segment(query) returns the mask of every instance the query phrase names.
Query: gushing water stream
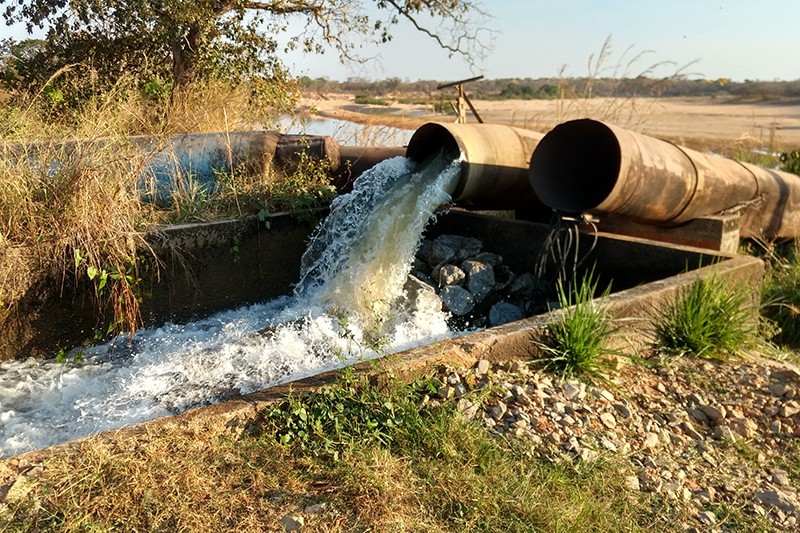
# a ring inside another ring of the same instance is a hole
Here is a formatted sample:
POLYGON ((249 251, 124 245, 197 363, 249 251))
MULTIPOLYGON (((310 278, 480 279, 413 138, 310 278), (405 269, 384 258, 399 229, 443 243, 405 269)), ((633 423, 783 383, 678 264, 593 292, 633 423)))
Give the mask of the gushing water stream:
POLYGON ((403 289, 422 230, 438 207, 448 203, 458 177, 458 163, 439 157, 418 166, 407 158, 394 158, 378 164, 356 180, 353 192, 335 199, 329 216, 317 230, 303 258, 302 276, 292 296, 221 313, 189 324, 167 324, 138 332, 132 339, 122 338, 86 350, 80 363, 30 360, 0 363, 0 458, 177 412, 339 367, 362 357, 376 357, 375 351, 366 348, 380 339, 387 353, 437 341, 451 335, 443 311, 419 305, 403 289))

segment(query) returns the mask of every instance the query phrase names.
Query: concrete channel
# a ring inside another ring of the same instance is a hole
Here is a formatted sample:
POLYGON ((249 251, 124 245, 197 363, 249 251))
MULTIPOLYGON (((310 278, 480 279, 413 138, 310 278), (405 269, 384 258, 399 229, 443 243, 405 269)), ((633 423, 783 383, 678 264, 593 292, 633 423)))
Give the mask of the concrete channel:
MULTIPOLYGON (((294 279, 310 226, 287 215, 274 215, 270 230, 253 220, 200 224, 173 228, 159 237, 165 250, 173 247, 191 255, 194 282, 178 270, 160 280, 154 287, 147 307, 151 321, 169 316, 174 320, 185 319, 288 292, 294 279), (233 234, 241 239, 237 258, 231 258, 230 244, 233 234)), ((654 338, 650 320, 656 310, 699 277, 713 276, 753 288, 756 299, 763 279, 763 262, 753 257, 717 255, 707 251, 609 235, 599 235, 591 257, 602 284, 612 280, 614 291, 605 301, 625 326, 619 341, 630 349, 645 349, 654 338)), ((434 372, 443 365, 466 369, 483 358, 495 363, 540 357, 536 343, 552 315, 547 313, 387 356, 376 362, 357 363, 354 370, 379 383, 390 375, 406 381, 434 372)), ((221 433, 240 434, 269 405, 284 399, 289 392, 309 391, 336 381, 336 370, 287 383, 213 405, 193 408, 183 413, 101 433, 41 450, 18 455, 4 461, 9 469, 35 462, 37 458, 93 439, 108 440, 175 429, 198 431, 206 438, 221 433)), ((550 229, 545 225, 454 210, 442 216, 425 232, 428 238, 451 233, 485 240, 487 250, 503 255, 510 267, 528 271, 550 229)), ((592 235, 584 234, 587 244, 592 235)))

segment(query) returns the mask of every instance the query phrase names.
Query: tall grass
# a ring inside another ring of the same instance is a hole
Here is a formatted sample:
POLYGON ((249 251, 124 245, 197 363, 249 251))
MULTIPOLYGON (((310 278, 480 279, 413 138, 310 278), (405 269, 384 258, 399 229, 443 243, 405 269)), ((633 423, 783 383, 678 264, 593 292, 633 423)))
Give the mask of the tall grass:
POLYGON ((167 223, 266 213, 297 205, 299 197, 306 198, 305 208, 329 202, 333 190, 324 174, 306 164, 287 176, 268 168, 256 173, 239 167, 219 176, 215 188, 199 188, 191 175, 180 177, 170 205, 153 205, 142 200, 153 194, 143 176, 150 154, 130 140, 131 135, 155 135, 154 151, 166 142, 169 133, 249 130, 272 122, 267 102, 256 100, 247 86, 232 87, 222 81, 210 80, 167 95, 144 91, 136 80, 124 79, 105 93, 69 97, 69 78, 64 79, 58 92, 43 90, 29 94, 5 96, 0 111, 0 326, 26 298, 36 303, 54 297, 70 297, 71 287, 89 284, 93 289, 98 312, 97 325, 103 331, 133 331, 142 323, 139 311, 142 265, 159 266, 143 238, 143 232, 167 223))
POLYGON ((611 35, 604 42, 598 53, 589 56, 587 64, 587 75, 580 84, 576 85, 573 80, 565 75, 565 67, 560 71, 557 95, 556 122, 560 123, 571 119, 588 117, 637 130, 642 130, 651 111, 658 103, 658 99, 674 80, 680 78, 687 65, 676 69, 674 63, 669 61, 661 61, 650 64, 642 64, 646 57, 652 51, 635 52, 633 45, 628 47, 615 58, 611 35), (594 89, 595 81, 600 80, 613 80, 613 84, 604 97, 597 98, 594 89), (656 72, 668 66, 674 67, 674 73, 659 79, 653 77, 656 72))

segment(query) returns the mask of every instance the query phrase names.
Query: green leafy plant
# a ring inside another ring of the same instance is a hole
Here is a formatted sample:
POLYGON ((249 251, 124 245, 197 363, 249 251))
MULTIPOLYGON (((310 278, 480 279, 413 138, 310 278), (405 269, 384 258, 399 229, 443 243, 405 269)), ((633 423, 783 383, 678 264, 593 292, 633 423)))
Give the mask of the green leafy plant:
MULTIPOLYGON (((551 320, 547 326, 545 341, 537 344, 545 353, 545 368, 554 372, 564 378, 578 377, 591 380, 606 381, 609 373, 613 372, 615 364, 608 356, 631 357, 621 351, 609 348, 609 340, 619 332, 620 326, 612 315, 608 306, 598 303, 593 300, 598 288, 599 280, 595 278, 593 271, 589 271, 580 281, 573 279, 572 288, 566 287, 560 279, 557 286, 560 307, 564 310, 557 314, 551 311, 551 320)), ((606 297, 610 292, 610 284, 599 296, 606 297)))
POLYGON ((690 286, 682 291, 660 311, 654 324, 662 352, 669 355, 688 355, 722 359, 738 353, 754 344, 757 339, 758 322, 748 292, 729 285, 724 279, 714 275, 707 278, 699 278, 690 286))
POLYGON ((410 385, 392 383, 381 389, 372 386, 366 381, 355 376, 351 369, 346 369, 337 383, 333 386, 303 395, 291 397, 265 413, 266 418, 274 427, 274 433, 281 444, 292 447, 296 452, 338 460, 343 452, 357 446, 375 444, 388 445, 400 438, 411 437, 424 427, 427 414, 419 407, 423 394, 435 391, 440 384, 437 380, 423 380, 410 385))
POLYGON ((800 175, 800 149, 788 152, 782 152, 780 155, 780 159, 782 170, 796 174, 800 175))

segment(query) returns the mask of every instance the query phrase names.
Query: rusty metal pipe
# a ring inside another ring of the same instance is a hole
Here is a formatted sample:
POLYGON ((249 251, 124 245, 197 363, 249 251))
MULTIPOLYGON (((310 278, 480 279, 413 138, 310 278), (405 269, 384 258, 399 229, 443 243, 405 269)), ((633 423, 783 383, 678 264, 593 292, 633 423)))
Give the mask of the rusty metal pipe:
POLYGON ((563 123, 544 136, 531 158, 529 177, 531 185, 542 202, 554 209, 571 212, 612 213, 628 217, 639 222, 661 225, 676 225, 697 218, 731 210, 741 210, 741 235, 752 237, 800 237, 800 177, 780 171, 768 170, 722 157, 705 154, 595 120, 583 119, 563 123))
POLYGON ((528 181, 528 172, 531 155, 543 134, 503 125, 489 124, 457 124, 427 123, 417 129, 409 142, 406 155, 417 162, 421 162, 442 150, 446 156, 462 161, 460 179, 451 194, 455 202, 464 207, 480 209, 510 209, 540 205, 528 181))

